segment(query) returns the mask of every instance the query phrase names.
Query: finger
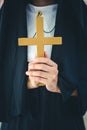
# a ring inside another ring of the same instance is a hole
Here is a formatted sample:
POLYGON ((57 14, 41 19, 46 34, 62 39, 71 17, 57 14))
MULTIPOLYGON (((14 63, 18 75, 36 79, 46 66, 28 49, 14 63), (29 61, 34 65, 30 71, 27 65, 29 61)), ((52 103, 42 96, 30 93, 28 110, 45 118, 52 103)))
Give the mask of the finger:
POLYGON ((39 83, 39 79, 38 81, 36 77, 29 76, 29 80, 31 81, 32 86, 37 87, 39 83))
POLYGON ((33 77, 40 77, 45 79, 54 81, 58 76, 58 72, 59 74, 58 69, 56 69, 52 67, 51 68, 50 70, 49 68, 49 72, 42 71, 38 70, 40 71, 34 70, 35 71, 31 70, 33 71, 28 71, 27 70, 26 75, 30 77, 30 76, 33 77))
POLYGON ((34 77, 40 77, 46 79, 48 79, 48 76, 49 74, 43 71, 28 71, 29 76, 34 77))
POLYGON ((38 59, 38 57, 36 58, 31 62, 30 63, 29 65, 33 63, 34 64, 45 64, 49 66, 53 66, 57 67, 57 64, 48 58, 39 57, 38 59))
MULTIPOLYGON (((44 57, 50 58, 49 57, 46 51, 44 53, 44 57)), ((35 55, 35 58, 38 57, 36 53, 35 55)))
POLYGON ((49 66, 45 64, 30 64, 28 68, 28 70, 40 70, 45 72, 49 72, 51 70, 52 72, 52 67, 49 66))
POLYGON ((27 70, 25 73, 28 77, 29 75, 28 71, 27 70))
POLYGON ((48 80, 41 77, 34 77, 30 76, 30 80, 32 80, 35 85, 39 85, 37 84, 41 83, 46 85, 48 81, 48 80))
POLYGON ((44 57, 49 58, 49 57, 46 51, 44 53, 44 57))

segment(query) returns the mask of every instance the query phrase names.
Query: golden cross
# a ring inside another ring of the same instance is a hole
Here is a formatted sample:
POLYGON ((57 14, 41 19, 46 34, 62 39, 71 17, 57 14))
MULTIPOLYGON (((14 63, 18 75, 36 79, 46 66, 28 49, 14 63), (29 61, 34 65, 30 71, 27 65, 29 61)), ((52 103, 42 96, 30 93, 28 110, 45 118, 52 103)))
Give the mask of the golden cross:
POLYGON ((18 41, 18 45, 21 46, 36 45, 37 45, 37 56, 40 57, 44 57, 44 45, 52 45, 50 44, 54 45, 52 44, 57 45, 59 44, 60 46, 62 43, 62 37, 51 37, 47 38, 49 37, 44 37, 43 24, 43 17, 41 17, 42 13, 43 12, 39 11, 37 16, 36 19, 36 28, 37 34, 36 32, 37 36, 34 38, 19 38, 18 41))
MULTIPOLYGON (((43 17, 41 17, 42 13, 43 12, 39 11, 36 19, 36 27, 37 33, 36 34, 38 35, 34 38, 19 38, 18 41, 18 45, 21 46, 36 45, 37 45, 37 56, 40 57, 44 57, 44 45, 52 45, 50 44, 54 45, 52 44, 57 45, 59 44, 60 46, 62 43, 62 37, 51 37, 47 38, 49 37, 44 37, 43 24, 43 17)), ((39 82, 38 86, 44 86, 44 84, 40 83, 39 82)))

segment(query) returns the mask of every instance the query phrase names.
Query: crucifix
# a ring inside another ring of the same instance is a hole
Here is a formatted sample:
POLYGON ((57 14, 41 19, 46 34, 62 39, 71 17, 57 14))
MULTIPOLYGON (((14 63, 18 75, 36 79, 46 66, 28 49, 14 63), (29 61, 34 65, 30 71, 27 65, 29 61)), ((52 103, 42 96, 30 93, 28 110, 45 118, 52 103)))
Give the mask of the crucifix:
MULTIPOLYGON (((43 12, 39 11, 37 16, 36 19, 36 37, 34 38, 19 38, 18 40, 18 44, 19 46, 23 46, 36 45, 37 47, 37 56, 40 57, 44 57, 44 45, 61 45, 62 43, 62 37, 44 37, 43 20, 42 13, 43 12)), ((39 87, 41 85, 40 83, 39 87)))

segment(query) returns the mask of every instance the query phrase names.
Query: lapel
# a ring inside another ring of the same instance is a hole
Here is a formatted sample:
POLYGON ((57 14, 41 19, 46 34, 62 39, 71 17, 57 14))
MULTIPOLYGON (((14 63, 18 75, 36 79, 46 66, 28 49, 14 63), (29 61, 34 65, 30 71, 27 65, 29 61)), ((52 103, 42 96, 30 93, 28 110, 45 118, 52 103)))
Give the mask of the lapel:
POLYGON ((24 106, 24 104, 23 100, 25 97, 25 91, 27 84, 26 79, 27 81, 27 75, 26 77, 25 73, 27 69, 27 47, 19 47, 18 44, 18 38, 25 37, 27 37, 27 31, 26 16, 26 4, 25 6, 24 2, 20 2, 21 4, 20 3, 19 15, 18 24, 17 22, 18 26, 17 40, 16 44, 17 42, 15 57, 15 61, 14 72, 13 87, 12 101, 11 104, 11 114, 14 115, 19 114, 22 110, 24 106))
MULTIPOLYGON (((0 96, 1 98, 0 102, 3 102, 0 109, 0 115, 2 115, 4 116, 4 119, 7 119, 9 115, 9 114, 14 115, 18 115, 21 111, 22 105, 21 105, 23 101, 25 91, 22 91, 25 89, 26 85, 24 85, 26 80, 26 78, 25 73, 27 64, 26 51, 26 47, 18 47, 18 38, 26 36, 26 28, 25 7, 23 3, 23 1, 17 0, 12 1, 10 0, 6 0, 4 4, 4 8, 2 16, 2 22, 0 28, 0 96)), ((1 119, 2 117, 0 116, 0 117, 1 119)))
MULTIPOLYGON (((56 19, 56 23, 54 24, 56 24, 55 28, 55 32, 54 36, 57 37, 62 36, 60 30, 61 26, 60 28, 61 24, 60 22, 61 14, 61 7, 62 1, 58 2, 58 7, 56 19)), ((59 63, 58 59, 57 55, 58 57, 58 49, 60 45, 56 46, 57 45, 53 45, 52 51, 51 58, 54 62, 59 63)))
POLYGON ((59 37, 57 36, 62 36, 63 44, 61 45, 56 46, 55 44, 53 47, 52 54, 51 56, 52 60, 59 64, 61 64, 62 60, 61 54, 62 56, 63 54, 62 47, 65 42, 69 43, 69 41, 66 37, 66 32, 69 34, 69 31, 72 35, 73 37, 73 32, 70 30, 73 30, 68 28, 72 28, 73 24, 75 28, 75 25, 77 29, 78 28, 77 25, 78 22, 78 26, 81 27, 83 26, 83 21, 80 19, 82 19, 81 12, 81 8, 82 10, 81 6, 81 2, 78 0, 77 1, 73 0, 69 0, 63 1, 65 0, 60 0, 60 2, 58 4, 58 8, 56 20, 55 35, 55 36, 59 37), (76 22, 76 24, 73 23, 76 22), (71 25, 71 26, 69 25, 70 23, 71 25), (76 21, 73 20, 75 19, 76 21), (65 33, 65 29, 66 31, 65 33))

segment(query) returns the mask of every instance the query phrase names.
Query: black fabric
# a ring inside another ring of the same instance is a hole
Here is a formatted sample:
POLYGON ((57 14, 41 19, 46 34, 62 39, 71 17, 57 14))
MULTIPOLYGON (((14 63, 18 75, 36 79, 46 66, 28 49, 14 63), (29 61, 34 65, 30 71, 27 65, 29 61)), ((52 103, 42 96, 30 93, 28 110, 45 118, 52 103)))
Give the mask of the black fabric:
MULTIPOLYGON (((18 38, 23 37, 27 37, 26 15, 26 4, 25 0, 5 0, 3 13, 2 14, 2 19, 0 31, 0 120, 6 122, 4 121, 10 120, 11 117, 19 117, 19 115, 25 115, 25 114, 27 110, 27 96, 28 96, 26 84, 27 82, 27 78, 25 74, 25 72, 27 69, 27 48, 25 47, 19 47, 18 44, 18 38)), ((58 8, 57 16, 56 21, 56 27, 55 36, 62 36, 63 40, 63 45, 61 46, 53 46, 52 56, 52 60, 56 62, 59 66, 59 86, 62 92, 63 103, 64 102, 65 103, 71 98, 71 94, 73 90, 77 89, 79 93, 79 96, 81 99, 80 105, 82 105, 84 114, 87 109, 87 78, 86 80, 87 75, 85 71, 86 69, 87 60, 85 59, 87 46, 86 45, 85 41, 84 20, 86 24, 86 20, 83 15, 85 11, 81 12, 84 8, 83 4, 80 3, 83 1, 75 0, 60 0, 58 8)), ((28 101, 31 102, 33 97, 31 96, 33 96, 29 90, 30 96, 28 101)), ((39 90, 37 95, 33 95, 38 98, 38 96, 40 93, 39 90)), ((54 94, 53 93, 54 97, 56 96, 55 92, 54 94)), ((34 112, 33 108, 32 110, 32 114, 34 112)), ((38 103, 39 101, 40 97, 37 101, 38 103)), ((34 113, 37 114, 37 111, 34 113)), ((48 96, 47 99, 49 98, 48 96)), ((44 102, 43 100, 42 103, 44 102)))
POLYGON ((27 101, 29 101, 28 104, 26 113, 24 115, 20 115, 15 117, 11 117, 11 119, 7 122, 9 123, 3 123, 2 126, 1 130, 85 130, 85 129, 82 117, 81 115, 82 115, 80 103, 80 99, 77 97, 70 97, 65 104, 65 102, 63 102, 62 95, 57 93, 56 94, 48 91, 44 88, 46 87, 42 87, 42 88, 35 89, 32 91, 31 89, 31 93, 28 90, 27 101), (32 97, 31 101, 30 100, 30 93, 32 96, 32 97), (38 95, 39 96, 34 96, 34 95, 38 95), (31 109, 30 111, 30 107, 31 105, 31 109))
MULTIPOLYGON (((1 22, 1 18, 2 10, 4 9, 0 8, 0 20, 1 22)), ((0 23, 0 25, 1 25, 1 24, 0 23)))
POLYGON ((87 64, 87 56, 86 58, 87 52, 87 21, 86 23, 87 19, 87 6, 83 3, 85 2, 81 1, 81 7, 84 7, 80 9, 82 9, 82 18, 83 22, 82 20, 83 26, 83 28, 81 30, 81 34, 80 38, 81 40, 81 44, 80 49, 81 47, 80 52, 80 62, 81 66, 80 70, 81 74, 80 79, 79 85, 80 83, 79 87, 79 91, 82 98, 83 108, 84 106, 84 111, 86 111, 87 109, 87 97, 86 99, 87 91, 87 66, 86 68, 87 64))
POLYGON ((24 2, 19 0, 12 1, 10 0, 6 0, 4 4, 4 8, 2 20, 2 23, 0 31, 0 104, 0 114, 1 116, 0 117, 2 121, 8 119, 10 114, 17 115, 20 113, 25 106, 23 102, 25 93, 26 93, 24 85, 25 87, 26 85, 26 79, 25 72, 27 69, 27 59, 26 47, 19 47, 18 44, 18 37, 22 37, 27 36, 26 33, 26 18, 24 6, 24 2), (20 18, 23 21, 21 22, 20 23, 20 18), (20 10, 23 9, 23 12, 20 10), (22 106, 23 103, 23 108, 22 106), (20 14, 22 13, 22 15, 20 14))

